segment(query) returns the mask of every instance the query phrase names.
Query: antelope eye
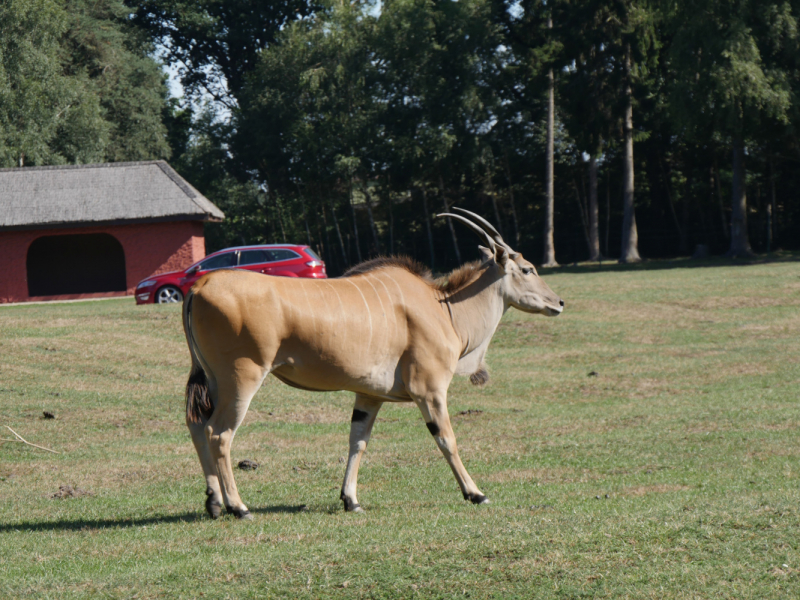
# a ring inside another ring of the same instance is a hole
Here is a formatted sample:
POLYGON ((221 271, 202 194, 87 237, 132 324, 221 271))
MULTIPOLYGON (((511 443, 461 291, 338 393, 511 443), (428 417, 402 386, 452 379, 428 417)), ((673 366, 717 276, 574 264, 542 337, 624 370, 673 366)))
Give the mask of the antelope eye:
POLYGON ((522 268, 522 270, 523 274, 528 275, 532 273, 533 272, 531 268, 524 267, 526 268, 522 268))

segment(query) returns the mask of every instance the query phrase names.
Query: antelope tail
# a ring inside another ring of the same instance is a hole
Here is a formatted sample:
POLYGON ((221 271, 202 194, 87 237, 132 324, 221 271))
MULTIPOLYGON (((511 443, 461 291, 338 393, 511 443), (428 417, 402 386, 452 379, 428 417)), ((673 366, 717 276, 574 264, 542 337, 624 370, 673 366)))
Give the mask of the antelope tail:
POLYGON ((183 318, 184 328, 192 359, 192 368, 186 386, 185 396, 186 404, 186 418, 189 423, 198 424, 210 418, 214 408, 209 391, 208 380, 206 374, 197 357, 197 353, 192 330, 192 303, 194 294, 190 290, 186 297, 183 308, 183 318))

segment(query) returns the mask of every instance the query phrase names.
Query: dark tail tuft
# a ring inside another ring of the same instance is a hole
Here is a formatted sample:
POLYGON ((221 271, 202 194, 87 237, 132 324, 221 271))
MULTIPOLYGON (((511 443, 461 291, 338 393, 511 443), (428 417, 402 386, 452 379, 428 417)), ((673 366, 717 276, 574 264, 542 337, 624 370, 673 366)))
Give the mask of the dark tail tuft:
POLYGON ((214 408, 210 397, 207 378, 205 373, 199 365, 193 365, 192 371, 189 377, 186 387, 186 412, 188 422, 196 424, 208 419, 213 412, 214 408))
POLYGON ((481 367, 477 371, 470 375, 470 382, 474 385, 478 386, 482 386, 489 382, 489 376, 488 372, 485 368, 481 367))

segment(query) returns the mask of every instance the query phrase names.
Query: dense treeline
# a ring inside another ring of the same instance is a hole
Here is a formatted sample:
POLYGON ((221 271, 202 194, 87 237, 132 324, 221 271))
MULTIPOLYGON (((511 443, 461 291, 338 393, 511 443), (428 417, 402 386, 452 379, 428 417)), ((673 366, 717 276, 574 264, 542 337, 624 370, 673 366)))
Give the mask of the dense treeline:
POLYGON ((148 35, 130 22, 130 12, 120 0, 8 0, 0 4, 0 167, 168 158, 171 153, 165 122, 171 112, 164 75, 158 63, 151 57, 154 47, 148 35))
POLYGON ((699 247, 736 256, 800 245, 798 102, 800 43, 797 27, 800 0, 582 0, 458 0, 386 0, 382 2, 217 0, 129 0, 127 13, 117 0, 12 0, 0 9, 2 56, 0 119, 0 154, 5 165, 164 157, 228 214, 225 224, 208 227, 208 247, 283 240, 310 243, 322 253, 333 273, 377 253, 407 253, 441 270, 476 255, 470 234, 435 215, 456 204, 497 222, 507 240, 536 261, 551 264, 606 257, 623 260, 693 254, 699 247), (192 103, 180 106, 168 98, 152 56, 155 48, 178 70, 192 103))

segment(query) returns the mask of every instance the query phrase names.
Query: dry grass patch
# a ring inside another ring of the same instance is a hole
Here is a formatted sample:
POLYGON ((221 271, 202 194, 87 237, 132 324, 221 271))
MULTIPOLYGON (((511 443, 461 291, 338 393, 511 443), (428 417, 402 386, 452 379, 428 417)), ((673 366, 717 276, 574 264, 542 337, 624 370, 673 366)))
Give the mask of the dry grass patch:
POLYGON ((660 494, 690 490, 690 486, 685 485, 667 484, 658 484, 660 485, 655 485, 628 487, 622 489, 618 494, 625 497, 639 497, 652 494, 660 494))
POLYGON ((603 478, 595 472, 587 469, 555 468, 526 468, 524 469, 510 469, 498 472, 486 474, 481 477, 481 481, 494 483, 517 482, 521 481, 528 482, 534 485, 539 484, 560 484, 585 483, 603 478))
POLYGON ((675 304, 682 307, 690 309, 703 311, 708 313, 729 310, 776 307, 785 306, 795 306, 800 305, 800 298, 791 298, 782 294, 778 297, 737 295, 731 296, 712 296, 695 299, 685 299, 676 301, 675 304))

